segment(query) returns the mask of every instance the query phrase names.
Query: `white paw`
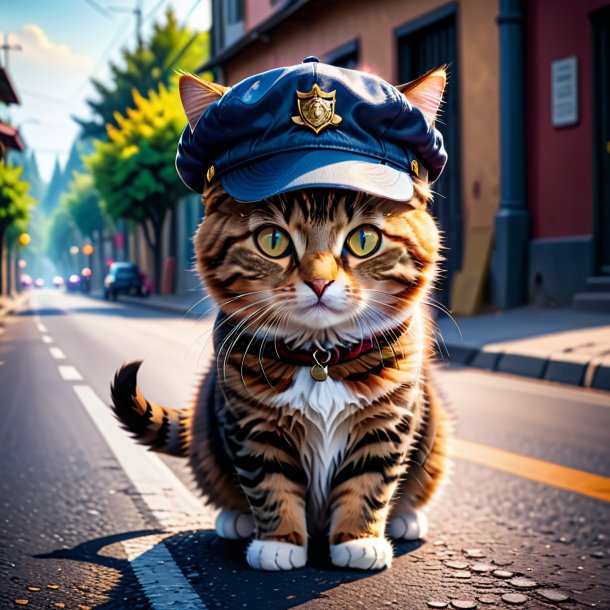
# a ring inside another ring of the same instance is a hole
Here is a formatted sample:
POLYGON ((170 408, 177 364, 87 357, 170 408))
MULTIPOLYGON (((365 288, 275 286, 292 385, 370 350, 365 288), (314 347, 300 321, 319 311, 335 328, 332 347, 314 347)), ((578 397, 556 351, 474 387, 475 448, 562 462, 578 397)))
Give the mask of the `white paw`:
POLYGON ((386 539, 369 537, 353 540, 335 545, 330 546, 331 561, 335 566, 355 568, 365 570, 377 570, 390 567, 392 562, 393 552, 392 546, 386 539))
POLYGON ((271 541, 253 540, 249 546, 247 552, 247 559, 248 563, 252 568, 269 571, 282 571, 305 567, 307 559, 307 551, 306 547, 278 541, 271 541))
POLYGON ((239 539, 248 538, 254 533, 254 521, 251 513, 244 513, 237 511, 221 511, 217 517, 215 523, 215 528, 216 532, 221 538, 234 540, 239 539))
POLYGON ((425 537, 428 531, 428 521, 427 516, 421 511, 414 510, 404 512, 391 519, 388 524, 387 532, 390 537, 396 540, 417 540, 425 537))

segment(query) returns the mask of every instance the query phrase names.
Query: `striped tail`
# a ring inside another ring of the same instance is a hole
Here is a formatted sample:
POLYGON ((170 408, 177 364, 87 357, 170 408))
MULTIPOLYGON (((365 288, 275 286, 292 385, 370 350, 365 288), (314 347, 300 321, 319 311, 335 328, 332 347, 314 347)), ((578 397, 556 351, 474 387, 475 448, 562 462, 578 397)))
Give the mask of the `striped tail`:
POLYGON ((123 365, 115 374, 114 382, 111 386, 111 395, 113 403, 113 412, 122 424, 123 428, 132 433, 134 438, 140 443, 149 446, 151 450, 171 455, 187 457, 190 443, 191 415, 191 408, 181 411, 170 409, 149 401, 141 395, 137 387, 137 374, 142 362, 137 361, 123 365))

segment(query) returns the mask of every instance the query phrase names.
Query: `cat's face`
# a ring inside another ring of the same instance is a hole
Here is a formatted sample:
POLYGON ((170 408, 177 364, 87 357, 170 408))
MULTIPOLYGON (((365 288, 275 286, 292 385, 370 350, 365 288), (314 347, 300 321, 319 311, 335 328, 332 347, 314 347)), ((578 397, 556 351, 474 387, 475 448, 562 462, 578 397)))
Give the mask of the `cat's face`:
POLYGON ((218 304, 244 332, 262 338, 266 333, 297 345, 352 342, 382 332, 393 331, 404 322, 415 305, 423 299, 434 277, 439 246, 439 235, 433 220, 423 208, 424 190, 420 188, 411 203, 400 203, 349 191, 330 189, 316 189, 285 194, 259 204, 236 203, 217 185, 205 192, 206 216, 196 235, 198 267, 208 289, 218 304))

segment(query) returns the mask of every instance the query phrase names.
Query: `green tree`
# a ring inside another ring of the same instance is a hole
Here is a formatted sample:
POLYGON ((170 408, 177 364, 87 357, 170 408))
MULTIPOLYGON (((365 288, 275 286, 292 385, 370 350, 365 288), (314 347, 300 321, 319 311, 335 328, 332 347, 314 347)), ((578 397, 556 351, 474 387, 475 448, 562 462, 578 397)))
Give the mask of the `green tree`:
POLYGON ((59 204, 61 196, 66 187, 62 168, 57 157, 55 161, 53 173, 50 181, 46 190, 45 196, 41 203, 41 209, 45 214, 50 215, 59 204))
POLYGON ((99 98, 87 102, 96 117, 91 121, 76 119, 83 128, 83 135, 104 139, 106 134, 106 125, 116 125, 115 113, 124 114, 126 109, 132 104, 132 89, 144 94, 150 90, 157 90, 161 84, 168 85, 175 78, 174 70, 180 68, 186 71, 194 71, 209 55, 208 33, 194 34, 186 28, 180 27, 172 10, 167 9, 165 23, 156 23, 149 41, 132 51, 123 48, 121 65, 110 62, 111 78, 111 85, 107 85, 100 81, 93 79, 92 84, 99 98))
MULTIPOLYGON (((5 258, 6 262, 6 277, 5 279, 6 293, 10 294, 14 288, 13 281, 18 285, 20 272, 17 266, 20 249, 19 238, 24 232, 29 232, 31 224, 31 218, 27 217, 23 217, 13 222, 7 229, 4 240, 6 254, 5 258)), ((30 249, 32 242, 26 248, 30 249)))
POLYGON ((104 268, 104 249, 103 245, 106 230, 110 228, 111 222, 105 212, 102 200, 94 184, 93 177, 90 173, 84 173, 74 172, 69 192, 62 199, 62 203, 71 216, 75 225, 83 237, 94 243, 97 256, 98 266, 100 274, 104 268))
POLYGON ((72 256, 69 251, 70 247, 78 242, 77 228, 72 217, 64 202, 54 210, 51 216, 47 238, 47 252, 49 256, 65 273, 74 268, 72 256))
POLYGON ((75 225, 84 237, 92 239, 97 235, 102 235, 108 224, 107 218, 104 212, 98 190, 94 186, 93 175, 75 172, 70 187, 70 191, 63 196, 62 203, 71 216, 75 225))
MULTIPOLYGON (((20 178, 23 171, 23 167, 12 167, 4 161, 0 161, 0 255, 4 252, 5 244, 5 239, 7 231, 13 223, 27 219, 29 215, 29 208, 34 204, 34 200, 28 195, 29 183, 24 181, 20 178)), ((0 263, 0 291, 2 291, 5 283, 2 276, 2 266, 0 263)))
POLYGON ((155 287, 158 291, 160 285, 162 244, 162 230, 168 211, 173 209, 179 197, 187 193, 175 169, 175 146, 184 125, 184 116, 177 91, 161 86, 157 92, 150 91, 147 99, 134 90, 133 97, 135 107, 127 111, 126 115, 116 114, 117 127, 108 126, 108 142, 96 142, 96 151, 85 163, 93 174, 95 185, 104 199, 106 210, 113 219, 123 218, 141 224, 147 245, 153 254, 155 287))

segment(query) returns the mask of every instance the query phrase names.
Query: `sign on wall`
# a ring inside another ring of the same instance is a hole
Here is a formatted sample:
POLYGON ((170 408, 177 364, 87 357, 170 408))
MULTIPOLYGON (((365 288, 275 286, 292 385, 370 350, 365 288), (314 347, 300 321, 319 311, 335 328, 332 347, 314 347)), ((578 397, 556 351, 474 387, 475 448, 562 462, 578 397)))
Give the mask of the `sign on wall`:
POLYGON ((577 57, 573 56, 551 62, 551 85, 552 94, 551 98, 552 110, 552 127, 563 127, 573 125, 578 122, 578 68, 577 57))

